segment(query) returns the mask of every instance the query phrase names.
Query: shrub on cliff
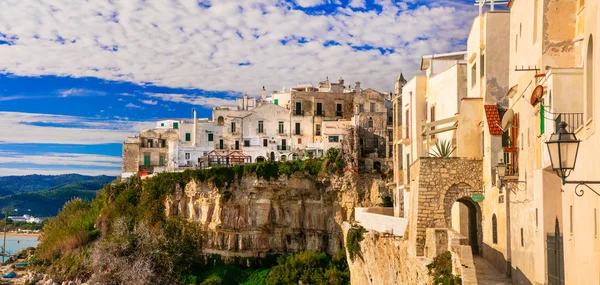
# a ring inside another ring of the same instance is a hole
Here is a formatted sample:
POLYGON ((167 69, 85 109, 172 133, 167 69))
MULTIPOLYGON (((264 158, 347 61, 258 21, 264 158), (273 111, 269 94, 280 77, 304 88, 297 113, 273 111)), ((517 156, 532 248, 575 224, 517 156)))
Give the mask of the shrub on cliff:
POLYGON ((364 238, 363 235, 366 231, 366 229, 359 225, 353 225, 348 231, 346 239, 346 248, 348 252, 351 261, 355 261, 354 260, 356 256, 362 258, 360 243, 364 238))
POLYGON ((286 257, 279 257, 277 265, 272 268, 266 280, 266 284, 270 285, 299 284, 299 280, 304 284, 349 284, 349 273, 345 257, 345 252, 341 249, 332 259, 326 253, 310 252, 302 252, 286 257))
POLYGON ((428 264, 427 266, 429 273, 434 279, 434 284, 439 285, 458 285, 462 284, 461 278, 456 276, 452 274, 452 257, 451 252, 447 251, 435 257, 432 263, 428 264))

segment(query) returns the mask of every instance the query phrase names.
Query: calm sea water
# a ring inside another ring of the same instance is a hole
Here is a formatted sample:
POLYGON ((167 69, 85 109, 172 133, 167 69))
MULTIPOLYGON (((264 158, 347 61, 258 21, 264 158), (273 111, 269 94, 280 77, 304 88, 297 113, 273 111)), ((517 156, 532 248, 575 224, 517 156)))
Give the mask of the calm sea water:
MULTIPOLYGON (((36 247, 39 242, 37 236, 12 236, 6 235, 6 249, 10 254, 15 253, 19 251, 28 247, 36 247)), ((0 233, 0 247, 3 243, 3 235, 4 234, 0 233)))

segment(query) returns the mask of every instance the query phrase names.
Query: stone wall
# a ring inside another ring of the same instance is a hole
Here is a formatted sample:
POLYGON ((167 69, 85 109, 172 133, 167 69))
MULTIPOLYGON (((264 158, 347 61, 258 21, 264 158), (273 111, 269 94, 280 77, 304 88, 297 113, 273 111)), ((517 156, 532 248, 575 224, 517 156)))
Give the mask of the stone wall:
POLYGON ((378 207, 373 208, 355 208, 355 221, 368 230, 373 230, 381 233, 385 233, 397 236, 404 236, 408 220, 404 218, 396 217, 394 215, 392 206, 388 208, 378 207))
MULTIPOLYGON (((483 193, 483 182, 481 177, 482 169, 482 161, 477 159, 455 158, 428 158, 422 157, 411 166, 411 174, 414 178, 411 182, 411 204, 408 237, 417 247, 417 253, 420 257, 424 252, 426 232, 426 228, 451 228, 451 211, 453 203, 462 198, 470 199, 474 193, 483 193)), ((481 236, 481 230, 477 231, 481 236)), ((479 210, 479 220, 481 215, 479 210)))

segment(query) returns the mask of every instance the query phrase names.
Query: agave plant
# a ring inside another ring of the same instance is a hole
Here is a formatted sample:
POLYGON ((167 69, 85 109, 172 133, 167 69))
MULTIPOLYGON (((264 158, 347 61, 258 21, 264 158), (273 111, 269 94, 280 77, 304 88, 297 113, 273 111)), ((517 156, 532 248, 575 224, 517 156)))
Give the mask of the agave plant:
POLYGON ((431 156, 441 158, 445 158, 450 157, 450 156, 456 148, 451 145, 451 143, 445 140, 439 140, 436 144, 432 149, 432 153, 431 151, 430 154, 431 156))

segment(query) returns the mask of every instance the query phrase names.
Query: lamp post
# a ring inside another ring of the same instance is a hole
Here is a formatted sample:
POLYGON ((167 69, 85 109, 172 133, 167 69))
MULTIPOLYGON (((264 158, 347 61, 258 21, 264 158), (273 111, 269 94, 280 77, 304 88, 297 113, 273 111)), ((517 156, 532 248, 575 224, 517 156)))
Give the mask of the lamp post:
POLYGON ((564 121, 559 124, 559 129, 557 133, 553 133, 548 141, 546 142, 548 149, 552 166, 552 170, 560 177, 563 182, 563 185, 568 184, 577 184, 575 191, 575 195, 582 196, 584 193, 584 189, 579 189, 580 185, 586 187, 600 197, 600 194, 590 187, 588 184, 600 184, 600 181, 566 181, 567 178, 575 168, 579 145, 581 141, 577 139, 574 133, 569 133, 566 129, 567 125, 564 121))
POLYGON ((504 162, 501 162, 496 165, 496 172, 498 176, 500 183, 499 188, 501 188, 503 184, 506 184, 511 182, 514 183, 518 183, 518 187, 523 190, 525 186, 526 188, 526 181, 510 180, 505 179, 507 166, 504 162))

